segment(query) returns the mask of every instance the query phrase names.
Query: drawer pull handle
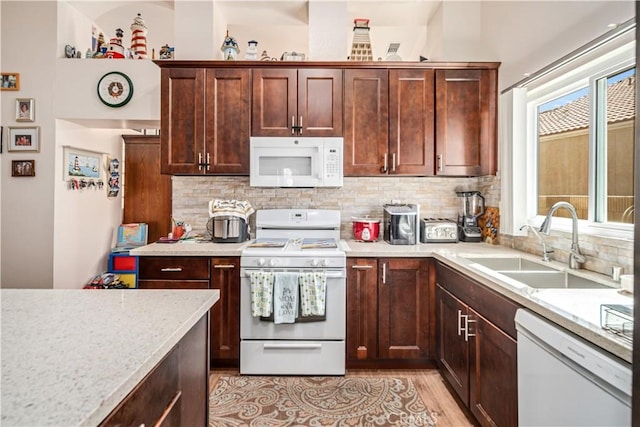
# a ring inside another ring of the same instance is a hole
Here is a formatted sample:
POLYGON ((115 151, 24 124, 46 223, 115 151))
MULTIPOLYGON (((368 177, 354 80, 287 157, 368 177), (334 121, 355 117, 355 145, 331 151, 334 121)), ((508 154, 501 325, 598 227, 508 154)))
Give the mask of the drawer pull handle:
POLYGON ((231 264, 223 264, 219 265, 214 265, 214 268, 221 269, 231 269, 235 268, 235 265, 231 264))
POLYGON ((183 271, 182 267, 168 267, 166 268, 162 268, 161 271, 164 272, 181 272, 183 271))
POLYGON ((182 391, 178 390, 171 401, 167 406, 163 412, 160 417, 154 425, 154 427, 158 427, 162 426, 165 420, 171 411, 175 406, 180 399, 181 397, 182 391))
POLYGON ((371 269, 374 267, 370 265, 353 265, 352 268, 353 269, 363 270, 366 269, 371 269))

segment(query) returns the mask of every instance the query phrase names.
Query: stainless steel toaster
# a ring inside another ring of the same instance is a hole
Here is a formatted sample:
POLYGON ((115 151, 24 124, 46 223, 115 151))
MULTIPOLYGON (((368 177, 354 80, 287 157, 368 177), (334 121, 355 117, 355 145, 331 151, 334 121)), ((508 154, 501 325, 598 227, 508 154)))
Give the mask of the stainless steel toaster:
POLYGON ((443 218, 424 218, 420 220, 420 239, 421 243, 455 243, 459 241, 458 232, 458 227, 455 221, 443 218))

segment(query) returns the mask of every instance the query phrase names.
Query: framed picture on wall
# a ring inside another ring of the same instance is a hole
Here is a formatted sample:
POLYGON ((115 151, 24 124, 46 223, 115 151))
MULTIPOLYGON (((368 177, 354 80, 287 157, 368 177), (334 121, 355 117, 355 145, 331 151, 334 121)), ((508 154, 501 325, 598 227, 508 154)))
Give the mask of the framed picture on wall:
POLYGON ((39 152, 40 148, 39 137, 39 127, 8 127, 8 152, 39 152))
POLYGON ((103 180, 104 170, 104 153, 97 152, 79 149, 73 147, 65 146, 63 155, 64 161, 63 179, 67 181, 71 179, 92 181, 103 180))
POLYGON ((35 119, 35 98, 16 98, 16 115, 15 120, 21 122, 33 122, 35 119))
POLYGON ((13 177, 35 177, 35 160, 12 160, 12 164, 11 175, 13 177))
POLYGON ((0 72, 0 90, 9 90, 18 91, 20 86, 19 73, 12 73, 0 72))

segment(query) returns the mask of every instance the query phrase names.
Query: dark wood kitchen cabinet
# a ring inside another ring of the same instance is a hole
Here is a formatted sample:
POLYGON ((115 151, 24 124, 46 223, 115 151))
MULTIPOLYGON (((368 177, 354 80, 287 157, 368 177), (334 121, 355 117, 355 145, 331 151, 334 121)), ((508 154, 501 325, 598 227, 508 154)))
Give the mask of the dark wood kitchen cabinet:
POLYGON ((434 175, 434 69, 346 69, 345 74, 344 110, 345 114, 345 151, 344 176, 409 175, 418 176, 434 175))
POLYGON ((518 305, 510 301, 464 276, 444 264, 437 263, 436 306, 436 348, 437 362, 442 374, 463 403, 467 406, 482 426, 506 426, 517 425, 517 348, 514 318, 518 305))
POLYGON ((243 68, 171 68, 163 67, 161 71, 161 140, 162 144, 161 169, 162 174, 206 174, 249 175, 249 141, 251 125, 251 70, 243 68))
POLYGON ((252 112, 252 135, 277 137, 296 136, 312 136, 321 137, 342 136, 343 132, 343 97, 343 70, 330 68, 254 68, 253 73, 252 112))
POLYGON ((240 259, 236 257, 211 258, 211 289, 218 289, 220 293, 220 301, 211 308, 211 326, 210 330, 211 342, 211 367, 239 367, 239 348, 240 340, 239 321, 240 293, 240 259))
POLYGON ((454 176, 475 176, 495 174, 497 169, 497 68, 495 69, 457 69, 435 70, 436 115, 435 131, 436 151, 436 174, 454 176))
POLYGON ((172 195, 172 184, 170 175, 160 175, 160 137, 156 135, 123 135, 125 149, 123 173, 124 190, 123 195, 123 223, 148 223, 148 242, 154 242, 166 235, 171 229, 172 195))
POLYGON ((206 344, 208 316, 204 315, 163 359, 99 425, 103 427, 112 426, 137 426, 141 425, 156 426, 208 426, 209 369, 206 344))
POLYGON ((420 258, 354 258, 347 261, 347 367, 410 367, 426 366, 430 353, 430 339, 432 332, 429 327, 432 310, 431 287, 429 277, 431 260, 420 258))
POLYGON ((239 268, 240 262, 238 257, 222 257, 216 258, 184 256, 140 256, 139 261, 139 273, 138 288, 143 289, 218 289, 220 293, 219 300, 210 311, 210 357, 211 367, 239 367, 239 268))

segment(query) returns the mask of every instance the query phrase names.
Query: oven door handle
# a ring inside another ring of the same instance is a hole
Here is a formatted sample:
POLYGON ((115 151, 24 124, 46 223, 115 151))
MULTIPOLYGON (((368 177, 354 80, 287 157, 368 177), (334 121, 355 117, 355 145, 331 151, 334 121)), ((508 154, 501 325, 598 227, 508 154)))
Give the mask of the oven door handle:
POLYGON ((262 345, 265 350, 274 349, 301 349, 299 350, 308 349, 321 349, 322 344, 316 343, 266 343, 262 345))

